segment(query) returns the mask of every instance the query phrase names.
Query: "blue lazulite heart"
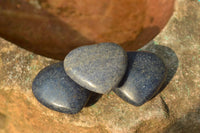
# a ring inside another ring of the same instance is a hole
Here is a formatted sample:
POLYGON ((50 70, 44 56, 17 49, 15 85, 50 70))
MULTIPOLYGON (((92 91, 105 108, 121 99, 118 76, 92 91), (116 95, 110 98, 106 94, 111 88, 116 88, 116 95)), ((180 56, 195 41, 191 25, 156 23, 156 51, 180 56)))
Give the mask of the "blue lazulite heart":
POLYGON ((64 70, 63 63, 64 62, 60 62, 49 66, 40 71, 38 75, 35 78, 32 85, 32 90, 34 95, 40 103, 49 108, 60 112, 72 114, 78 113, 85 105, 88 101, 89 98, 92 92, 86 89, 85 89, 77 84, 72 80, 67 75, 64 70))
POLYGON ((117 86, 123 77, 125 73, 127 65, 127 55, 125 51, 118 45, 113 43, 102 43, 98 44, 86 46, 83 46, 73 50, 65 57, 64 63, 64 67, 66 72, 69 77, 82 86, 88 89, 97 93, 101 93, 102 94, 107 93, 117 86))
POLYGON ((128 57, 128 66, 127 71, 123 79, 118 88, 115 88, 113 91, 120 97, 125 101, 129 103, 134 105, 139 106, 143 104, 154 96, 154 94, 158 91, 162 84, 166 76, 166 72, 165 65, 161 59, 159 57, 152 53, 148 52, 144 52, 140 51, 142 52, 129 52, 127 53, 128 57))

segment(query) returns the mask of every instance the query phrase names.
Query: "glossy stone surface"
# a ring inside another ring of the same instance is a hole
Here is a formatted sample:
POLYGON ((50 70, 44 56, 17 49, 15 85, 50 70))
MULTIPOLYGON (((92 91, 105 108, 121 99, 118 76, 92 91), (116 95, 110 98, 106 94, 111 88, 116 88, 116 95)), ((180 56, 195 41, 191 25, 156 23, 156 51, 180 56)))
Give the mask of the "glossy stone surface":
POLYGON ((69 77, 82 86, 88 89, 97 93, 103 94, 109 92, 109 91, 117 86, 123 77, 125 73, 127 65, 127 55, 125 51, 118 45, 113 43, 102 43, 98 44, 87 46, 80 47, 70 52, 65 58, 64 63, 64 67, 66 72, 69 77))
POLYGON ((48 66, 39 72, 39 73, 35 78, 32 85, 32 90, 34 95, 40 103, 41 103, 45 106, 56 111, 72 114, 78 113, 84 106, 87 102, 91 94, 90 90, 85 89, 77 84, 72 80, 67 75, 64 70, 63 63, 64 62, 60 62, 55 64, 48 66))
POLYGON ((166 76, 166 70, 165 65, 161 59, 159 57, 152 53, 148 52, 144 52, 140 51, 142 52, 129 52, 127 53, 128 57, 128 66, 126 74, 119 86, 121 86, 112 90, 120 97, 125 101, 129 103, 134 105, 139 106, 143 104, 154 96, 154 94, 158 91, 162 84, 166 76))

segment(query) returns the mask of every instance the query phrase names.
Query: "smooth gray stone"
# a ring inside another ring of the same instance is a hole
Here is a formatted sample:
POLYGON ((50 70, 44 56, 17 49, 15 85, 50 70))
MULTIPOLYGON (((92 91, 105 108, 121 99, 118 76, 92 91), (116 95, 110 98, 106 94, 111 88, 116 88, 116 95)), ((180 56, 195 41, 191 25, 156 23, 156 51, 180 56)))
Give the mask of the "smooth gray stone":
POLYGON ((92 92, 86 89, 85 89, 77 84, 72 80, 67 75, 64 70, 63 62, 61 62, 48 66, 39 72, 37 76, 35 78, 32 85, 32 90, 34 95, 39 102, 45 106, 53 110, 65 113, 73 114, 77 113, 85 106, 89 99, 92 92))
POLYGON ((127 55, 125 51, 118 45, 113 43, 101 43, 99 44, 91 45, 87 46, 83 46, 73 50, 65 57, 64 63, 64 67, 66 72, 69 77, 82 86, 87 89, 97 93, 104 94, 110 92, 113 88, 117 87, 119 83, 123 77, 125 73, 127 65, 127 55))
POLYGON ((127 53, 128 57, 128 66, 127 71, 125 75, 118 88, 115 88, 113 91, 120 97, 125 101, 131 104, 136 106, 140 106, 153 97, 160 88, 166 76, 166 70, 165 65, 161 59, 159 57, 152 53, 148 52, 144 52, 140 51, 142 52, 129 52, 127 53))

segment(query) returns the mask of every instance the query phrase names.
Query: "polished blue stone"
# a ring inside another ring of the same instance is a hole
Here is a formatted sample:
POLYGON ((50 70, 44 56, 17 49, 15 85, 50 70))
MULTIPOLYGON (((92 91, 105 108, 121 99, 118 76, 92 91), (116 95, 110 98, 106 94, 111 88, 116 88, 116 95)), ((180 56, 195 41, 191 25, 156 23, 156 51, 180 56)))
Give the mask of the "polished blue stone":
POLYGON ((120 97, 125 101, 136 106, 139 106, 143 104, 154 96, 154 94, 158 91, 166 77, 166 70, 165 65, 161 59, 153 53, 140 51, 141 52, 129 52, 127 53, 128 57, 128 65, 126 73, 118 88, 115 88, 113 91, 120 97))
POLYGON ((127 65, 127 55, 125 51, 118 45, 113 43, 102 43, 98 44, 86 46, 83 46, 73 50, 65 57, 64 63, 64 67, 66 72, 69 77, 82 86, 92 91, 97 93, 104 94, 109 92, 119 84, 125 73, 127 65))
POLYGON ((39 102, 45 106, 53 110, 65 113, 74 114, 79 112, 85 105, 88 101, 90 97, 91 93, 89 90, 85 89, 77 84, 72 80, 67 75, 64 70, 64 67, 63 62, 59 62, 52 65, 48 66, 39 72, 39 73, 35 78, 32 85, 32 90, 34 95, 39 102))

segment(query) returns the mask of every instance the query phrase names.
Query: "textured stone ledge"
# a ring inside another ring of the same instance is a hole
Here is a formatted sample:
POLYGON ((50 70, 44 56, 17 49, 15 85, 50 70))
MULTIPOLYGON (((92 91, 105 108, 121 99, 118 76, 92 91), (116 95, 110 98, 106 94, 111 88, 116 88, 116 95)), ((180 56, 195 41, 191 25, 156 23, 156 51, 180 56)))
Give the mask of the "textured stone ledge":
POLYGON ((163 91, 150 101, 139 107, 135 107, 123 101, 113 93, 104 96, 93 106, 85 108, 79 113, 75 115, 69 115, 56 112, 48 109, 40 104, 34 97, 31 90, 31 86, 33 79, 40 70, 46 66, 57 61, 37 55, 20 48, 13 44, 1 38, 0 39, 0 117, 0 132, 52 132, 68 132, 72 133, 79 132, 83 133, 93 132, 102 133, 111 132, 115 133, 134 132, 196 132, 200 130, 200 78, 200 41, 199 37, 200 25, 200 2, 189 0, 177 0, 176 10, 172 18, 164 29, 155 39, 142 49, 145 50, 152 51, 161 56, 172 68, 170 71, 174 77, 169 82, 166 82, 166 86, 163 91), (176 72, 176 65, 178 65, 178 68, 176 72))

